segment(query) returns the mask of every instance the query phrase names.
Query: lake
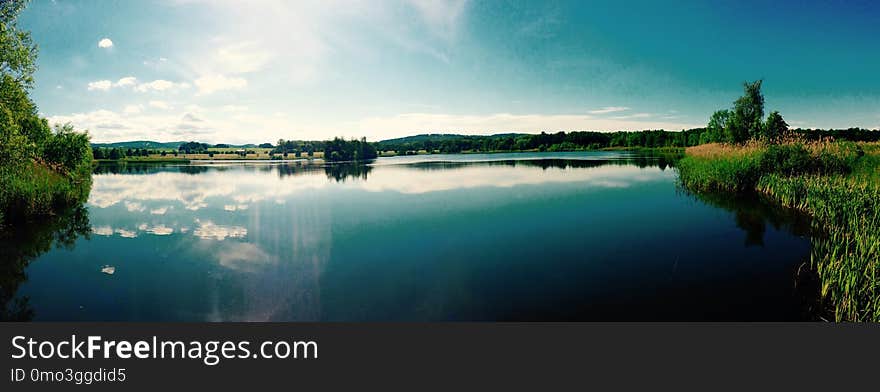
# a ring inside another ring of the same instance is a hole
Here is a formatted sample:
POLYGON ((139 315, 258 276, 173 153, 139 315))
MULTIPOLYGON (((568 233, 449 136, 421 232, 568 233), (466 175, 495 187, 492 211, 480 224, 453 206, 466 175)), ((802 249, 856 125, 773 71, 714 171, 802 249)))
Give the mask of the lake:
POLYGON ((670 159, 623 152, 554 153, 435 155, 381 158, 368 165, 295 162, 220 162, 183 165, 100 165, 96 170, 92 191, 86 207, 39 227, 25 228, 4 239, 3 300, 10 314, 33 320, 100 321, 597 321, 811 320, 809 283, 797 278, 800 265, 810 260, 809 220, 757 200, 743 200, 721 195, 696 197, 679 190, 670 159))

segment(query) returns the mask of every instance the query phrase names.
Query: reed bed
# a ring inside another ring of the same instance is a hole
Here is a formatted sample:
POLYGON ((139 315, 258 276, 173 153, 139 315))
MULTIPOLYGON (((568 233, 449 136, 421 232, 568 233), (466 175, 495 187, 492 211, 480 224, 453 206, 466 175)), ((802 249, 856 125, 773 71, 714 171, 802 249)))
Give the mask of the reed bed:
POLYGON ((880 149, 871 144, 824 141, 806 144, 796 141, 782 144, 739 146, 707 145, 687 150, 687 156, 678 163, 680 183, 686 188, 698 192, 714 191, 759 192, 785 207, 797 209, 811 215, 817 235, 812 239, 811 264, 819 277, 821 289, 819 294, 828 313, 837 321, 880 321, 880 198, 880 175, 876 175, 880 162, 880 149))
POLYGON ((82 165, 73 172, 67 173, 54 169, 42 162, 29 162, 17 166, 0 168, 0 179, 3 185, 0 189, 0 206, 4 206, 5 211, 0 210, 0 224, 9 221, 31 216, 52 215, 59 208, 84 202, 87 198, 91 187, 91 176, 90 165, 82 165))

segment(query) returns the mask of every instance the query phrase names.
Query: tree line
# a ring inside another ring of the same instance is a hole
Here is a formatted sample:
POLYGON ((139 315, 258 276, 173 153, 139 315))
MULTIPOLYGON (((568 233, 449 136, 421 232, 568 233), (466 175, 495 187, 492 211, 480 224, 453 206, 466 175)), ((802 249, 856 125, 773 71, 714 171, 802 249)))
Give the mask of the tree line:
POLYGON ((304 154, 309 157, 312 157, 316 151, 322 151, 324 159, 328 161, 360 161, 374 159, 378 156, 378 152, 374 143, 367 142, 365 138, 349 140, 337 137, 331 140, 323 141, 306 141, 288 140, 280 139, 269 154, 272 155, 278 154, 286 158, 292 154, 295 157, 300 157, 304 154))
POLYGON ((393 151, 399 154, 410 154, 423 150, 430 153, 488 152, 507 151, 566 151, 589 150, 607 148, 639 148, 686 147, 699 144, 699 135, 706 129, 698 128, 678 132, 661 130, 603 132, 593 131, 579 131, 532 134, 513 134, 482 136, 466 136, 438 135, 434 137, 427 135, 422 138, 406 138, 375 143, 379 151, 393 151))

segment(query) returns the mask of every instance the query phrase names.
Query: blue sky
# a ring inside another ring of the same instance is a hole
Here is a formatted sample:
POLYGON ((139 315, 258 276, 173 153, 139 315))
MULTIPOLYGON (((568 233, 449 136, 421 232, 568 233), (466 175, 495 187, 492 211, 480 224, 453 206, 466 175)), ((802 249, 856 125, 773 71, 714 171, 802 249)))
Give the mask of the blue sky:
POLYGON ((793 127, 880 127, 880 3, 864 2, 671 2, 435 1, 421 0, 375 1, 200 0, 112 1, 33 0, 20 19, 20 26, 31 31, 41 50, 34 97, 42 113, 54 122, 68 122, 90 131, 95 142, 143 139, 164 141, 191 140, 234 143, 364 136, 372 140, 429 132, 455 132, 475 134, 569 130, 680 129, 703 125, 714 110, 726 107, 739 95, 742 81, 764 78, 767 110, 779 110, 793 127))

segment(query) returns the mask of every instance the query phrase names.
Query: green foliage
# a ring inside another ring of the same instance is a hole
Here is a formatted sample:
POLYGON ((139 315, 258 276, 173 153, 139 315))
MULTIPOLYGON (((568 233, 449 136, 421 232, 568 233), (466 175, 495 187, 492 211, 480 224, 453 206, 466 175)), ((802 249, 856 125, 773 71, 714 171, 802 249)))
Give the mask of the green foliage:
POLYGON ((788 176, 814 172, 817 168, 810 153, 803 144, 797 143, 784 145, 772 145, 768 146, 762 157, 761 166, 763 173, 778 173, 788 176))
POLYGON ((29 89, 33 83, 33 75, 37 67, 36 61, 37 47, 33 42, 29 32, 19 30, 16 23, 16 18, 26 5, 27 0, 2 0, 0 4, 0 72, 5 76, 9 76, 17 83, 29 89))
POLYGON ((788 125, 778 111, 773 111, 768 116, 763 128, 763 138, 768 141, 775 141, 779 137, 788 132, 788 125))
POLYGON ((281 154, 286 157, 289 152, 298 153, 306 152, 309 157, 313 156, 315 151, 324 149, 325 142, 315 141, 300 141, 279 139, 272 153, 281 154))
POLYGON ((26 219, 33 216, 54 214, 59 210, 85 202, 91 187, 91 175, 90 166, 82 165, 74 172, 69 175, 64 175, 44 165, 34 162, 10 168, 5 166, 1 175, 4 186, 0 194, 0 205, 7 221, 26 219))
MULTIPOLYGON (((181 144, 177 150, 187 154, 196 153, 207 153, 210 146, 205 143, 200 143, 193 141, 181 144)), ((134 155, 130 153, 126 155, 134 155)))
POLYGON ((28 97, 27 90, 32 84, 32 75, 36 67, 36 46, 31 42, 29 33, 17 30, 15 19, 25 5, 24 1, 11 0, 0 2, 0 184, 0 213, 7 221, 38 215, 53 214, 57 209, 85 201, 91 186, 91 171, 92 154, 87 133, 75 133, 70 125, 57 127, 53 133, 49 128, 47 120, 39 117, 36 106, 28 97))
POLYGON ((340 138, 335 138, 331 141, 325 142, 324 151, 325 160, 332 161, 358 161, 374 159, 378 156, 377 151, 373 145, 367 142, 365 138, 358 140, 347 140, 340 138))
POLYGON ((788 176, 772 174, 762 178, 757 187, 759 191, 771 197, 787 207, 799 209, 812 215, 819 233, 812 238, 811 263, 816 270, 821 284, 820 295, 836 321, 880 321, 880 246, 880 183, 849 178, 838 175, 826 176, 788 176))
POLYGON ((444 153, 513 151, 576 151, 606 148, 650 148, 685 147, 699 144, 703 128, 677 132, 658 130, 606 132, 581 131, 532 134, 504 134, 484 136, 433 134, 386 140, 374 144, 380 151, 394 151, 401 155, 413 153, 423 150, 430 152, 437 150, 444 153))
POLYGON ((821 284, 820 296, 836 321, 880 321, 880 215, 880 178, 875 178, 873 173, 880 169, 878 155, 866 155, 860 145, 850 142, 835 143, 770 145, 765 148, 742 147, 738 150, 723 150, 719 153, 690 154, 677 163, 680 182, 687 189, 698 192, 760 192, 784 206, 806 212, 813 217, 817 231, 812 240, 811 259, 821 284))
POLYGON ((857 144, 850 142, 838 142, 836 143, 824 143, 811 145, 812 152, 805 144, 795 143, 780 145, 769 145, 763 155, 762 160, 762 172, 791 176, 809 174, 845 174, 850 172, 864 153, 857 144))
POLYGON ((732 141, 736 143, 741 143, 749 139, 758 139, 761 135, 761 131, 763 127, 764 103, 764 98, 761 90, 762 80, 758 80, 753 82, 744 82, 744 95, 740 97, 735 101, 732 113, 731 130, 732 141))
POLYGON ((677 164, 680 183, 688 189, 701 192, 731 191, 737 193, 741 193, 753 190, 762 173, 762 155, 759 151, 738 156, 728 157, 708 158, 689 156, 682 158, 677 164))
POLYGON ((726 109, 722 109, 717 111, 711 116, 705 132, 701 136, 700 144, 712 143, 726 141, 730 141, 726 135, 728 124, 730 117, 730 111, 726 109))
POLYGON ((91 165, 92 159, 92 153, 89 141, 89 137, 87 133, 75 132, 71 124, 55 125, 55 131, 45 141, 43 148, 43 158, 49 163, 59 166, 63 172, 68 173, 75 171, 79 165, 91 165))
POLYGON ((762 80, 751 82, 743 82, 744 94, 735 100, 731 110, 720 110, 715 112, 710 119, 705 133, 701 138, 701 143, 722 142, 737 144, 742 144, 751 139, 754 140, 760 138, 764 132, 765 128, 763 121, 764 109, 764 98, 761 90, 762 80))

